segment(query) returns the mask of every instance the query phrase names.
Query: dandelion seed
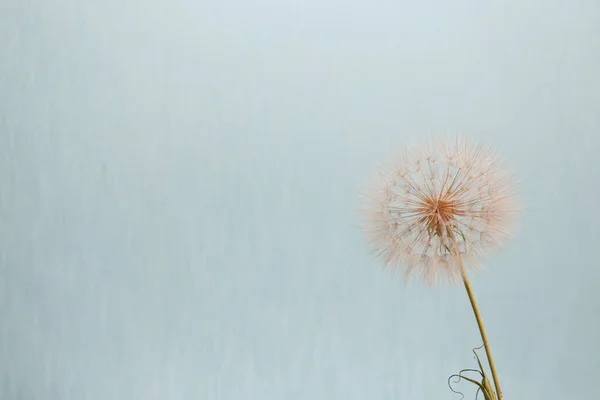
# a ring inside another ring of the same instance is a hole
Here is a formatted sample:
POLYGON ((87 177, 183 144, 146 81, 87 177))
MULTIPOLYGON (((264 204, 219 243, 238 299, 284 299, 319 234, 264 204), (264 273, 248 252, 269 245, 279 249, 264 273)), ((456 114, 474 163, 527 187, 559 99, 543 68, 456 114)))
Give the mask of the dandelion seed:
POLYGON ((458 281, 462 274, 458 256, 470 267, 477 267, 481 257, 496 249, 507 237, 514 213, 513 186, 509 175, 503 171, 501 161, 489 148, 469 144, 463 137, 454 141, 437 139, 423 150, 406 151, 399 154, 396 165, 381 172, 381 180, 369 195, 370 203, 366 227, 370 248, 391 267, 405 265, 405 273, 419 272, 430 283, 442 280, 458 281))

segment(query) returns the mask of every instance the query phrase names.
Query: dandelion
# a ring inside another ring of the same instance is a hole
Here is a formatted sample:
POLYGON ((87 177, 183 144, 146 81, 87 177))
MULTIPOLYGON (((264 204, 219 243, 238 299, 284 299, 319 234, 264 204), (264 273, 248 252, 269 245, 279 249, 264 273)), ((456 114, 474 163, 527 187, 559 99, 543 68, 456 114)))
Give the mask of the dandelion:
POLYGON ((501 161, 490 148, 471 144, 464 138, 453 140, 435 139, 426 147, 400 153, 394 164, 379 171, 378 183, 370 194, 366 229, 371 250, 381 257, 387 266, 394 268, 403 265, 406 278, 416 271, 431 284, 442 281, 463 282, 469 296, 483 339, 499 399, 501 395, 483 327, 467 276, 465 266, 477 269, 482 258, 499 247, 508 236, 514 215, 513 186, 510 175, 503 170, 501 161))
POLYGON ((407 276, 416 270, 431 283, 447 279, 454 282, 461 277, 461 260, 471 267, 478 267, 480 259, 491 251, 497 249, 506 238, 513 219, 513 187, 509 175, 503 171, 501 161, 489 148, 471 145, 463 138, 455 141, 437 140, 424 149, 400 153, 394 166, 381 170, 378 185, 371 194, 367 229, 368 239, 372 250, 383 258, 386 264, 393 268, 403 264, 407 276))

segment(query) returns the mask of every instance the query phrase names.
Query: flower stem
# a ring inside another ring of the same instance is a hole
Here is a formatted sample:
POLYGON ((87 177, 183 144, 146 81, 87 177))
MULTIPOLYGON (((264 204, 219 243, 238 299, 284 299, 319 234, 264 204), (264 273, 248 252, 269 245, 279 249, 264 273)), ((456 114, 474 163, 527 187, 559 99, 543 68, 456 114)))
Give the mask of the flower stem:
POLYGON ((459 256, 458 258, 461 269, 462 279, 468 296, 476 319, 483 342, 486 354, 493 379, 497 395, 499 400, 503 398, 500 388, 499 382, 486 334, 479 310, 473 294, 465 268, 461 257, 459 256))

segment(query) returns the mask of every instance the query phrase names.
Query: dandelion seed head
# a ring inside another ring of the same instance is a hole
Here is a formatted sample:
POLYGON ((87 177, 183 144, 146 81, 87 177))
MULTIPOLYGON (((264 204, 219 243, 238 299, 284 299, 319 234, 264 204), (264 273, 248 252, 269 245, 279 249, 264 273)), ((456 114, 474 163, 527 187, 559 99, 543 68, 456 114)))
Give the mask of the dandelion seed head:
POLYGON ((372 251, 382 258, 386 265, 393 268, 403 265, 407 277, 416 271, 430 283, 441 280, 454 281, 461 277, 460 259, 469 267, 476 268, 481 258, 499 247, 508 236, 515 215, 514 188, 510 175, 503 170, 501 161, 492 150, 484 146, 470 144, 464 137, 455 139, 435 139, 423 148, 401 151, 392 165, 381 169, 373 189, 369 192, 366 225, 367 238, 372 251))

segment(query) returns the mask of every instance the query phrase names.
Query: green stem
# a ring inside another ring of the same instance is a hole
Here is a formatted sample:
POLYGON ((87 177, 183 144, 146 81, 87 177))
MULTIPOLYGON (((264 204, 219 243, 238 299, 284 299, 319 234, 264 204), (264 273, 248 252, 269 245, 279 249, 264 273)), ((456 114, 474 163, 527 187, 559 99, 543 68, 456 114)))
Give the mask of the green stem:
POLYGON ((464 285, 472 307, 478 326, 483 342, 486 354, 491 371, 497 395, 499 400, 502 400, 502 395, 497 374, 484 327, 475 298, 473 294, 465 268, 461 256, 457 255, 461 270, 462 278, 464 285))

